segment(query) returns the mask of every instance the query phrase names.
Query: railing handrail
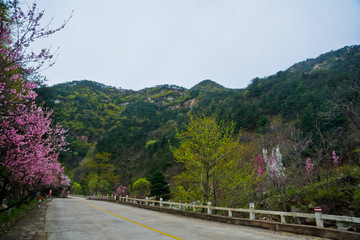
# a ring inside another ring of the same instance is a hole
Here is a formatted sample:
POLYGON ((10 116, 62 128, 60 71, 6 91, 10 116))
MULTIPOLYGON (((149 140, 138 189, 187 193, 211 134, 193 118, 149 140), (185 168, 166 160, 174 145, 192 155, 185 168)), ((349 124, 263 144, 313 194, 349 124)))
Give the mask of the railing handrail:
POLYGON ((189 203, 171 202, 167 201, 147 199, 143 199, 127 197, 123 197, 109 196, 109 195, 105 197, 103 196, 89 196, 89 198, 98 199, 111 199, 115 200, 116 199, 127 202, 141 203, 158 205, 161 207, 166 206, 170 207, 177 206, 178 210, 182 210, 185 208, 192 208, 194 212, 197 208, 204 209, 208 209, 208 214, 212 214, 212 210, 228 211, 228 216, 231 217, 233 212, 242 212, 250 214, 250 219, 255 220, 255 214, 275 215, 281 217, 281 222, 286 223, 285 217, 292 217, 311 218, 316 220, 316 225, 319 227, 323 227, 323 220, 330 220, 343 222, 356 223, 360 223, 360 218, 347 216, 333 215, 322 214, 321 209, 313 214, 309 213, 289 212, 277 211, 267 210, 253 209, 254 204, 250 204, 250 209, 242 208, 236 208, 222 207, 207 205, 201 205, 189 203))
POLYGON ((330 215, 324 214, 322 216, 323 219, 330 220, 346 222, 356 223, 360 223, 360 218, 347 216, 334 215, 330 215))
POLYGON ((88 197, 88 195, 84 195, 74 194, 69 195, 72 197, 80 197, 84 198, 88 197))

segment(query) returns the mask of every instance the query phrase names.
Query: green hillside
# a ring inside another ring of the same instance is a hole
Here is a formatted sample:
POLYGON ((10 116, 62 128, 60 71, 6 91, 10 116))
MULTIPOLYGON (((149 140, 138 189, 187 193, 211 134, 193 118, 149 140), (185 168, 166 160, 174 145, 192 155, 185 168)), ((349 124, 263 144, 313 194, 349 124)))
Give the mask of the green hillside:
MULTIPOLYGON (((169 143, 176 148, 180 143, 175 133, 185 131, 191 116, 204 116, 215 118, 218 123, 228 125, 233 121, 235 138, 242 146, 241 157, 246 163, 255 165, 257 155, 264 156, 264 149, 269 153, 279 148, 284 169, 284 182, 272 181, 270 174, 257 182, 247 194, 262 208, 289 210, 294 207, 308 212, 313 204, 322 204, 327 212, 360 216, 360 192, 357 187, 360 182, 359 158, 360 108, 360 46, 351 46, 323 54, 318 57, 295 64, 288 69, 267 77, 253 79, 246 89, 228 89, 210 80, 204 80, 190 89, 172 85, 164 85, 147 88, 137 91, 115 88, 87 80, 70 82, 37 89, 42 102, 53 109, 56 121, 68 130, 68 140, 71 144, 70 151, 61 154, 61 160, 73 177, 73 182, 81 184, 72 190, 87 194, 95 188, 97 192, 110 193, 119 185, 129 187, 128 193, 131 194, 133 183, 140 178, 155 179, 161 172, 171 187, 171 193, 166 196, 177 200, 180 196, 175 188, 179 174, 186 172, 186 166, 176 161, 169 147, 169 143), (309 164, 306 159, 310 159, 313 166, 311 176, 305 178, 309 164), (94 173, 103 171, 104 175, 94 173)), ((224 197, 217 202, 225 205, 242 206, 246 201, 235 200, 230 197, 224 197)))

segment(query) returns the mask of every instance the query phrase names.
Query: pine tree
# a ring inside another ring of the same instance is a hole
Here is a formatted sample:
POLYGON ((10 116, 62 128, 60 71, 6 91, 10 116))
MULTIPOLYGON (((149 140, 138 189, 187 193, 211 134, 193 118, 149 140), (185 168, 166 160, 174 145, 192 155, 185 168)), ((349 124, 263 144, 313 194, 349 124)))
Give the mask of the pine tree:
POLYGON ((170 193, 170 192, 167 181, 166 180, 162 172, 158 170, 152 175, 150 179, 151 185, 151 191, 150 196, 162 197, 163 196, 170 193))

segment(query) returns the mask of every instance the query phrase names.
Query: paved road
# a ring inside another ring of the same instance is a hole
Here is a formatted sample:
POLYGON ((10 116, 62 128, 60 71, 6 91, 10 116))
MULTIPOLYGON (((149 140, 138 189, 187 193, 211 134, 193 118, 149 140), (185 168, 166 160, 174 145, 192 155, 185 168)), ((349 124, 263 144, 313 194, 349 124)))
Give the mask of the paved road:
POLYGON ((276 232, 260 229, 213 222, 151 211, 109 202, 93 201, 77 198, 72 198, 68 199, 55 199, 49 204, 46 216, 45 231, 48 240, 58 239, 79 240, 99 239, 104 240, 110 239, 143 240, 151 239, 158 240, 184 239, 199 240, 229 240, 234 239, 238 240, 247 239, 265 240, 274 239, 292 240, 299 239, 320 239, 311 237, 299 236, 287 233, 276 232))

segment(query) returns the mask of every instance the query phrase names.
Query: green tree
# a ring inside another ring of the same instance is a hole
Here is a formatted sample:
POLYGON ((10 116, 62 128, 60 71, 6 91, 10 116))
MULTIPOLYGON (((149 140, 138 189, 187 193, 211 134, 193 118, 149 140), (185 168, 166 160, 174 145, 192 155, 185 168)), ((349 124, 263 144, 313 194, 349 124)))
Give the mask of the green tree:
POLYGON ((110 158, 110 153, 102 152, 104 153, 98 153, 96 154, 94 159, 90 160, 87 164, 87 166, 90 172, 89 176, 88 174, 89 180, 89 184, 88 184, 90 188, 94 189, 95 194, 99 194, 98 193, 100 189, 102 194, 112 190, 111 188, 111 184, 114 186, 118 177, 114 174, 115 169, 114 165, 109 162, 110 158))
POLYGON ((139 178, 133 185, 133 194, 136 196, 140 198, 144 198, 148 195, 150 194, 151 188, 151 183, 145 178, 139 178))
POLYGON ((80 184, 76 182, 72 182, 71 185, 71 186, 70 190, 72 194, 76 194, 79 195, 83 193, 82 190, 81 186, 80 184))
POLYGON ((226 124, 223 122, 217 123, 214 117, 207 117, 202 115, 198 117, 191 117, 190 121, 187 125, 185 131, 176 133, 176 137, 180 143, 178 147, 171 146, 171 150, 177 162, 184 164, 185 171, 175 177, 174 191, 176 195, 183 198, 188 201, 200 200, 204 203, 211 201, 215 204, 224 202, 226 196, 242 185, 247 187, 253 180, 250 162, 241 161, 241 155, 242 145, 234 138, 234 123, 226 124))
POLYGON ((111 184, 109 181, 99 178, 97 174, 93 173, 91 173, 88 176, 89 181, 88 182, 88 188, 96 194, 109 194, 111 191, 111 184))
POLYGON ((157 171, 151 176, 150 180, 151 186, 151 191, 150 196, 162 197, 161 196, 171 193, 170 192, 170 188, 169 190, 168 184, 164 176, 161 171, 157 171))

